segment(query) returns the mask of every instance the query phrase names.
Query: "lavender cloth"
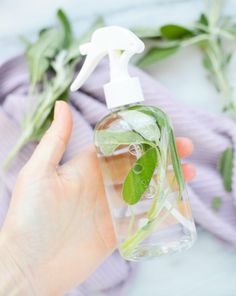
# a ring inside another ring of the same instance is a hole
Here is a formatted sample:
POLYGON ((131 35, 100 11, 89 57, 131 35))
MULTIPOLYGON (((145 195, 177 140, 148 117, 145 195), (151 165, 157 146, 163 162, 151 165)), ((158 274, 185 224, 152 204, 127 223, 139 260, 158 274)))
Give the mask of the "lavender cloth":
MULTIPOLYGON (((196 148, 190 160, 197 166, 197 178, 189 185, 189 193, 193 212, 196 222, 225 242, 236 247, 236 178, 235 174, 236 158, 234 158, 233 185, 232 193, 226 193, 223 188, 222 181, 217 171, 217 161, 220 154, 225 148, 230 147, 236 148, 236 126, 234 122, 222 117, 191 109, 181 105, 172 100, 169 92, 156 81, 138 69, 131 68, 131 74, 140 77, 146 100, 146 104, 157 106, 167 112, 173 121, 176 135, 190 137, 193 141, 196 148), (220 196, 224 199, 222 206, 218 212, 214 212, 211 208, 211 201, 216 196, 220 196)), ((26 109, 28 82, 27 68, 24 58, 21 56, 11 60, 0 67, 0 137, 1 141, 0 152, 0 165, 20 134, 20 122, 26 109)), ((97 69, 80 91, 71 95, 70 100, 74 122, 73 133, 63 160, 64 161, 69 159, 92 142, 93 134, 92 130, 97 121, 108 112, 104 104, 104 97, 101 85, 108 81, 108 73, 105 61, 97 69)), ((73 290, 68 295, 90 296, 94 291, 102 291, 107 295, 127 295, 126 291, 128 280, 135 272, 135 266, 125 261, 116 252, 110 256, 86 282, 73 290)), ((11 193, 17 174, 34 149, 36 144, 30 143, 20 152, 7 173, 0 170, 0 177, 2 184, 2 191, 0 197, 0 226, 3 222, 10 200, 11 193)))

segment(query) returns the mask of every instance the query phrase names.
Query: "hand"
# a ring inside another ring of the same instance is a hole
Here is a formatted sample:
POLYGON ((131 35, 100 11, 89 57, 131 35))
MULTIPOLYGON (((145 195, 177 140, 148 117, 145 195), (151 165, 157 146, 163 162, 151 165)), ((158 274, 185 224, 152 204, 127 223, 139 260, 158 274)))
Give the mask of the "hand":
MULTIPOLYGON (((60 166, 58 166, 69 140, 72 128, 72 119, 69 107, 65 102, 61 101, 56 103, 54 120, 48 131, 44 136, 30 159, 21 171, 17 180, 8 214, 0 236, 1 244, 20 268, 31 280, 31 284, 40 295, 61 295, 81 282, 99 265, 104 258, 110 254, 115 247, 116 242, 104 191, 102 179, 94 148, 90 147, 68 162, 60 166)), ((185 138, 177 138, 178 153, 182 158, 192 153, 193 146, 190 140, 185 138)), ((184 164, 183 171, 186 181, 191 180, 195 174, 194 166, 184 164)))

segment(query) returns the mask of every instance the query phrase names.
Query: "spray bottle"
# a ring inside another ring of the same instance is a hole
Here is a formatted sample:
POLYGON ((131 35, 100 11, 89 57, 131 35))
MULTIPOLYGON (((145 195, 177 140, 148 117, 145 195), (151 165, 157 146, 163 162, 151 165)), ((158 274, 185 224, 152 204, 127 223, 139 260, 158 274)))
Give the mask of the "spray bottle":
POLYGON ((107 106, 112 112, 97 123, 95 130, 95 145, 103 176, 104 184, 119 248, 121 255, 128 260, 137 261, 189 248, 196 239, 196 231, 191 212, 188 196, 179 158, 177 154, 175 140, 171 123, 167 115, 158 108, 141 104, 144 100, 142 89, 138 77, 130 77, 128 70, 128 62, 133 55, 144 51, 144 44, 135 34, 124 28, 111 26, 98 29, 92 35, 91 42, 81 45, 80 50, 82 55, 86 55, 85 61, 77 77, 71 86, 71 90, 74 91, 80 88, 103 58, 108 54, 110 65, 110 82, 104 85, 104 90, 107 106))

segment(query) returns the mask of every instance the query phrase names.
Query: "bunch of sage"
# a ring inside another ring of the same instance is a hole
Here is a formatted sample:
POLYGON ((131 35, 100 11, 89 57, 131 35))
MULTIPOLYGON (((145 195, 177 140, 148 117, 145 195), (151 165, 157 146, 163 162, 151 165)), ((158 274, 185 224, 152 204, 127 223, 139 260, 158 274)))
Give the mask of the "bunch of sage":
POLYGON ((5 169, 25 144, 31 141, 39 141, 52 121, 54 107, 56 100, 68 100, 69 87, 72 81, 75 67, 81 58, 79 48, 80 44, 89 40, 93 31, 97 28, 102 26, 104 22, 100 18, 96 20, 85 34, 77 38, 73 34, 70 22, 66 15, 62 10, 57 10, 58 25, 42 29, 39 33, 37 40, 34 43, 24 40, 26 44, 26 50, 25 54, 28 65, 30 80, 28 108, 23 120, 21 130, 21 135, 16 144, 4 162, 5 169))
POLYGON ((176 24, 168 24, 164 25, 159 28, 133 29, 145 41, 150 41, 151 46, 148 51, 144 54, 138 62, 138 66, 144 67, 166 58, 174 54, 182 48, 193 45, 197 45, 201 50, 203 54, 203 65, 209 73, 209 77, 218 91, 222 94, 226 101, 223 111, 230 111, 236 113, 236 106, 233 97, 232 88, 230 85, 227 73, 227 68, 233 54, 225 49, 224 43, 225 39, 234 42, 236 37, 236 23, 229 17, 221 14, 221 1, 212 1, 210 8, 206 14, 201 14, 199 18, 192 26, 186 27, 176 24))

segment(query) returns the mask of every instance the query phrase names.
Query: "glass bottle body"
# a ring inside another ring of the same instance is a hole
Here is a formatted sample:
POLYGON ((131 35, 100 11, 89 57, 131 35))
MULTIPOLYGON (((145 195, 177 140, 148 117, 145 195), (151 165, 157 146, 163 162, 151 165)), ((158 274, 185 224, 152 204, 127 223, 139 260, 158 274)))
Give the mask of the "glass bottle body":
POLYGON ((165 113, 155 107, 140 105, 135 105, 116 110, 104 118, 96 125, 95 134, 95 145, 103 176, 105 188, 120 252, 123 257, 128 260, 137 261, 190 248, 196 238, 196 231, 192 216, 190 205, 177 154, 171 125, 165 113))

